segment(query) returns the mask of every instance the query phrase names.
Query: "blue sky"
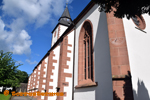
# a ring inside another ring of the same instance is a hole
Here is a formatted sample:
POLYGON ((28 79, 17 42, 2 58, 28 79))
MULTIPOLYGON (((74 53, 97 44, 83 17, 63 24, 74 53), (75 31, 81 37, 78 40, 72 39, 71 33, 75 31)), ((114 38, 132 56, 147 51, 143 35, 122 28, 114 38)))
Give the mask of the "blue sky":
MULTIPOLYGON (((10 51, 13 52, 13 59, 14 59, 19 63, 24 64, 17 69, 24 71, 25 71, 29 74, 31 74, 34 68, 47 52, 50 49, 52 36, 52 30, 54 29, 58 22, 58 20, 62 14, 65 8, 66 2, 66 0, 0 0, 0 50, 4 50, 2 51, 6 52, 10 51)), ((90 1, 91 0, 68 0, 69 4, 68 7, 72 20, 76 18, 81 11, 83 10, 90 1)))

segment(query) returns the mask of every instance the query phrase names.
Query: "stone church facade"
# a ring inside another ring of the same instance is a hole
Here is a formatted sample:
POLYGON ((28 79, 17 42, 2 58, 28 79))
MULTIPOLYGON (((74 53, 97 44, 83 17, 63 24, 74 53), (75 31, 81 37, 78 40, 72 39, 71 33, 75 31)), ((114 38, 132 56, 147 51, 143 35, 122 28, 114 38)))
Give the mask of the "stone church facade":
POLYGON ((67 6, 65 9, 56 26, 52 32, 52 41, 51 48, 41 60, 38 64, 34 69, 33 72, 29 78, 27 90, 30 92, 34 92, 38 91, 43 92, 63 92, 65 96, 36 96, 37 100, 149 100, 150 88, 150 80, 148 79, 150 67, 149 68, 150 63, 149 58, 150 60, 150 45, 147 44, 150 43, 150 34, 149 36, 150 31, 148 27, 150 21, 147 15, 145 15, 138 17, 137 16, 129 20, 125 19, 127 18, 121 19, 115 18, 111 12, 107 14, 103 12, 99 12, 99 6, 91 1, 74 20, 71 19, 67 6))

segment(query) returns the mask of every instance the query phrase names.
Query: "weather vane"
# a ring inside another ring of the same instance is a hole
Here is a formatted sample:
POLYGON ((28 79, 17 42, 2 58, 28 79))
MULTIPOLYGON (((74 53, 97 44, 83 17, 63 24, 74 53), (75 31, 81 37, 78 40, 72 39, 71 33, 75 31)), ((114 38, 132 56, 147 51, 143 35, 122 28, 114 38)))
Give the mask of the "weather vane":
POLYGON ((68 0, 66 0, 66 7, 68 7, 68 0))

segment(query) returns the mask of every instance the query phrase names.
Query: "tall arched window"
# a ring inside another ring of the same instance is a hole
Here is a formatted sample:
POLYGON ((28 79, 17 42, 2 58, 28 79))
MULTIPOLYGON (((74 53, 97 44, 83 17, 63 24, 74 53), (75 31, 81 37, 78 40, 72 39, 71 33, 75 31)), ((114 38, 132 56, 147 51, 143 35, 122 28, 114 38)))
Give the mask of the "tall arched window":
POLYGON ((81 29, 79 37, 79 46, 78 61, 78 85, 86 84, 89 83, 94 82, 94 70, 93 55, 93 40, 92 25, 90 21, 88 20, 86 21, 85 21, 81 29))

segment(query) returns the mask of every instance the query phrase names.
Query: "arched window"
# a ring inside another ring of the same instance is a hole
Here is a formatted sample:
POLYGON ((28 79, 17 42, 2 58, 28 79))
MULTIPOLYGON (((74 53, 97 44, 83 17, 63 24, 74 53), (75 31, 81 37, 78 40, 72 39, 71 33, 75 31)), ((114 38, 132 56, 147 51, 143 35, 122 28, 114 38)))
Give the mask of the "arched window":
POLYGON ((94 70, 93 55, 93 40, 92 25, 90 21, 88 20, 89 21, 85 21, 81 29, 79 37, 79 46, 78 61, 78 85, 86 84, 87 83, 94 82, 94 70))
POLYGON ((133 17, 132 16, 132 20, 136 26, 142 30, 144 30, 146 27, 145 21, 142 15, 140 16, 135 15, 137 16, 133 17))

